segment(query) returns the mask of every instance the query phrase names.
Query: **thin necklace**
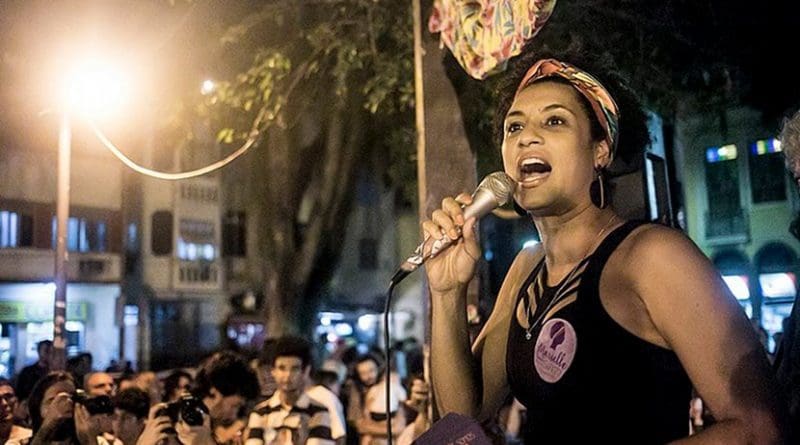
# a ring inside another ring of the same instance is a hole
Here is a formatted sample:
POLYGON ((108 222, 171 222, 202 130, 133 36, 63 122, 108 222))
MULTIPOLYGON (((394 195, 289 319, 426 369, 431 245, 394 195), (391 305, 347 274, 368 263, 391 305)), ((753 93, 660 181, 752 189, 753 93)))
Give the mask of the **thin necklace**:
POLYGON ((616 214, 613 214, 595 237, 595 241, 590 247, 582 258, 577 264, 562 281, 552 299, 532 324, 530 321, 532 305, 534 300, 530 294, 526 312, 528 326, 525 330, 525 339, 529 341, 532 337, 532 331, 542 320, 545 316, 557 303, 563 299, 566 295, 563 291, 567 283, 571 283, 573 277, 587 262, 588 257, 592 254, 599 244, 602 236, 616 218, 616 214))

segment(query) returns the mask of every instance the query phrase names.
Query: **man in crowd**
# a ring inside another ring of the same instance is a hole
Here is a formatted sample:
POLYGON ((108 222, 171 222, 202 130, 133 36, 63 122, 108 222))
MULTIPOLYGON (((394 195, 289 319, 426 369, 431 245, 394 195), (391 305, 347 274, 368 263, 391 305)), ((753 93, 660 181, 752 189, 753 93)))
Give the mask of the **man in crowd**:
POLYGON ((125 445, 132 445, 136 444, 144 429, 150 407, 150 398, 146 392, 138 388, 128 388, 118 393, 114 398, 115 410, 113 420, 113 430, 116 437, 125 445))
POLYGON ((305 386, 310 374, 312 347, 307 340, 297 337, 277 338, 273 346, 272 368, 271 372, 277 384, 277 388, 273 396, 256 406, 249 418, 246 445, 300 444, 317 445, 333 445, 330 424, 330 417, 327 408, 309 397, 305 392, 305 386))
MULTIPOLYGON (((350 384, 348 400, 347 419, 352 431, 356 432, 360 438, 359 444, 379 445, 385 443, 387 438, 385 391, 385 380, 383 374, 382 365, 377 357, 371 354, 359 356, 354 367, 356 372, 355 381, 350 384)), ((393 436, 398 436, 405 426, 405 416, 399 406, 406 398, 406 393, 397 380, 396 376, 391 376, 391 402, 390 410, 393 436)))
POLYGON ((32 435, 32 430, 14 424, 14 412, 17 406, 18 402, 15 392, 9 381, 4 379, 0 379, 0 444, 13 445, 26 444, 32 435))
POLYGON ((91 372, 85 375, 83 385, 84 389, 89 396, 96 396, 103 395, 113 397, 116 392, 116 385, 113 378, 107 372, 91 372))
POLYGON ((240 411, 248 400, 254 399, 258 394, 258 382, 254 373, 243 358, 238 354, 228 351, 222 351, 214 354, 203 362, 197 374, 191 394, 202 402, 208 413, 208 421, 201 425, 190 428, 181 428, 186 425, 175 426, 183 443, 204 443, 225 442, 228 438, 215 437, 213 432, 219 430, 230 434, 230 427, 237 419, 240 411))
POLYGON ((53 346, 52 341, 48 340, 38 342, 37 347, 38 359, 36 363, 23 368, 18 377, 16 382, 17 396, 21 400, 26 400, 35 384, 50 371, 51 363, 51 357, 53 346))
MULTIPOLYGON (((83 382, 83 388, 88 397, 93 397, 102 396, 111 398, 116 394, 116 386, 112 377, 108 374, 104 372, 90 372, 84 375, 83 382)), ((92 420, 96 425, 98 430, 110 437, 113 432, 113 414, 99 413, 92 416, 92 420)))

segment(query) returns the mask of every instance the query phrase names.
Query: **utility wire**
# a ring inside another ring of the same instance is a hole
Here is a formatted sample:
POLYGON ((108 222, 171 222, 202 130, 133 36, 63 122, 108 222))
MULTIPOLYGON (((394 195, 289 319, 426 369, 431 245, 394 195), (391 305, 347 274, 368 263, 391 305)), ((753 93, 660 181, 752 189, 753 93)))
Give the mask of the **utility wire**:
POLYGON ((88 120, 89 125, 102 144, 115 156, 124 164, 133 170, 141 174, 155 178, 160 179, 173 181, 191 178, 203 175, 224 167, 249 150, 255 143, 260 133, 258 130, 252 130, 248 138, 239 149, 222 159, 204 167, 189 171, 174 173, 161 172, 144 167, 136 163, 119 150, 109 138, 97 127, 93 121, 88 120))

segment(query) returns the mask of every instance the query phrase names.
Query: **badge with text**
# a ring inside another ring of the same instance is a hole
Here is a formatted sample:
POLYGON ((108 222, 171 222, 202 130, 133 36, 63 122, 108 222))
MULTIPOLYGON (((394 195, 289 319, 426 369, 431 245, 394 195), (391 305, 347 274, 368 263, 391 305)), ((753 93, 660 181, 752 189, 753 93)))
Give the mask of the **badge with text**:
POLYGON ((534 359, 535 368, 541 379, 549 383, 554 383, 560 380, 569 368, 574 358, 577 346, 577 337, 574 329, 568 321, 558 318, 553 318, 546 323, 541 330, 535 346, 534 359))

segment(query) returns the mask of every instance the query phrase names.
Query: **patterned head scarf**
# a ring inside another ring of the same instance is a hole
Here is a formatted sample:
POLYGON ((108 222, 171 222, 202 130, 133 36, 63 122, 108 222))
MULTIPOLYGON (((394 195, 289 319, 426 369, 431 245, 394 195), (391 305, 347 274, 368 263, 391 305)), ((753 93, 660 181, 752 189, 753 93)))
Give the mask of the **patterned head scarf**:
POLYGON ((609 145, 612 154, 616 151, 619 129, 619 110, 616 103, 602 84, 590 74, 568 63, 552 59, 542 59, 533 64, 526 73, 519 85, 515 94, 515 99, 524 88, 541 79, 549 77, 559 77, 567 80, 587 99, 606 134, 606 140, 609 145))

